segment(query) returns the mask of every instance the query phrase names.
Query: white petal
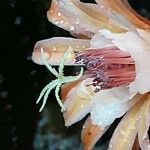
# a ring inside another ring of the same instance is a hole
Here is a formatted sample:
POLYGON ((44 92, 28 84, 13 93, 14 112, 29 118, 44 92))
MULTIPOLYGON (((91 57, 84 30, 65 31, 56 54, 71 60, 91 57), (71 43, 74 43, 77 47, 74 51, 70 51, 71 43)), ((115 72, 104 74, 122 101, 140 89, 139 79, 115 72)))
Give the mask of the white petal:
POLYGON ((95 48, 100 47, 104 47, 112 45, 112 40, 110 39, 104 38, 106 37, 99 34, 101 33, 96 33, 98 34, 95 34, 92 38, 90 42, 90 47, 95 48))
POLYGON ((142 38, 145 38, 143 39, 148 42, 146 43, 150 45, 150 31, 148 31, 137 29, 137 31, 142 38))
POLYGON ((140 53, 134 57, 134 58, 136 65, 136 75, 137 73, 135 81, 132 83, 131 83, 130 87, 130 91, 133 92, 141 92, 139 93, 143 94, 150 91, 150 66, 149 68, 150 61, 149 57, 150 55, 150 51, 144 51, 140 53))
POLYGON ((94 100, 92 100, 96 102, 96 105, 93 106, 91 113, 91 118, 93 122, 93 124, 98 125, 104 126, 112 124, 115 119, 120 117, 126 113, 135 103, 135 101, 127 100, 130 99, 134 96, 129 92, 129 91, 127 87, 124 86, 124 87, 115 88, 107 90, 103 90, 95 95, 94 100))
POLYGON ((113 33, 105 29, 99 31, 101 35, 102 35, 109 39, 112 39, 112 43, 116 45, 119 48, 124 51, 126 51, 130 53, 132 55, 133 55, 144 50, 149 49, 148 45, 146 45, 145 41, 139 36, 138 32, 133 31, 129 31, 125 33, 117 34, 118 33, 113 33))

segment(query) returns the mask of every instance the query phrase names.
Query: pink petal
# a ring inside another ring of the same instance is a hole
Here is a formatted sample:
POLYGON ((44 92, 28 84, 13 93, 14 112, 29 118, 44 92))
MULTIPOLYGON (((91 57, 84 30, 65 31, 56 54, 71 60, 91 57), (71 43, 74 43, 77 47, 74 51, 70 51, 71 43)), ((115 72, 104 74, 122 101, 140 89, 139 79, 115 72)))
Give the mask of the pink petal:
MULTIPOLYGON (((83 40, 70 38, 56 37, 57 38, 53 38, 45 40, 44 40, 37 42, 34 48, 34 53, 33 51, 32 57, 33 61, 38 64, 43 64, 43 62, 40 49, 43 48, 45 53, 45 56, 49 64, 54 65, 58 65, 61 59, 64 54, 68 49, 70 47, 72 48, 74 52, 84 50, 84 49, 89 47, 90 45, 89 40, 83 40)), ((75 53, 72 52, 72 53, 68 58, 66 61, 66 65, 73 65, 75 61, 75 53)))

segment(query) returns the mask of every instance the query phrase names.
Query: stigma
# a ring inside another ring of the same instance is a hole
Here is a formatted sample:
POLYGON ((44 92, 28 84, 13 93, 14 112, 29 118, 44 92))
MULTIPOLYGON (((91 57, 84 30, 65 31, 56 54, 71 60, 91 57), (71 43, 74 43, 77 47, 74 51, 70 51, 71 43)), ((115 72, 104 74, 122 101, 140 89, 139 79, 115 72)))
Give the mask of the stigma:
POLYGON ((84 76, 87 78, 92 78, 92 83, 88 85, 92 85, 95 87, 95 91, 93 92, 98 92, 101 90, 107 89, 124 85, 128 85, 135 80, 136 74, 135 68, 135 64, 134 60, 129 53, 121 50, 117 47, 115 46, 111 46, 109 47, 92 49, 88 49, 77 53, 76 56, 76 64, 81 64, 86 66, 85 69, 84 76))

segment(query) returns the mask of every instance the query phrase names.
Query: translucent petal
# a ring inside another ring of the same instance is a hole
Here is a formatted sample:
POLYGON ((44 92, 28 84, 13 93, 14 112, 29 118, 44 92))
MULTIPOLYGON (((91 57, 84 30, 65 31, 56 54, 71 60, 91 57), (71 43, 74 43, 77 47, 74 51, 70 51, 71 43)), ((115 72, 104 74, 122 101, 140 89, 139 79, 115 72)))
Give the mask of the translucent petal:
POLYGON ((57 38, 52 38, 44 40, 37 42, 34 48, 34 50, 32 56, 33 61, 38 64, 43 64, 42 55, 40 50, 42 46, 43 48, 45 53, 45 57, 47 60, 49 64, 54 65, 58 65, 64 54, 68 49, 70 47, 72 48, 74 52, 72 52, 66 60, 65 63, 65 65, 73 65, 75 60, 75 51, 79 51, 84 50, 84 49, 89 47, 90 45, 90 41, 88 40, 84 40, 71 38, 55 37, 57 38))
POLYGON ((150 61, 149 57, 150 55, 150 51, 146 50, 144 51, 143 51, 139 53, 135 56, 134 57, 135 62, 136 66, 136 78, 134 82, 132 83, 131 83, 130 87, 130 91, 133 92, 139 92, 143 94, 150 91, 150 77, 149 79, 150 75, 150 66, 149 68, 150 61))
POLYGON ((83 144, 84 150, 90 150, 94 147, 97 142, 107 130, 109 126, 104 127, 98 126, 93 124, 90 117, 88 117, 88 118, 84 124, 82 130, 81 135, 81 139, 83 144))
POLYGON ((100 29, 104 29, 105 28, 110 30, 114 32, 120 32, 125 31, 125 30, 118 26, 110 22, 109 21, 107 17, 103 14, 100 7, 99 7, 95 4, 87 4, 83 3, 78 0, 53 0, 51 6, 50 10, 48 12, 48 17, 49 21, 50 21, 56 25, 64 29, 74 33, 77 34, 84 35, 90 37, 100 29))

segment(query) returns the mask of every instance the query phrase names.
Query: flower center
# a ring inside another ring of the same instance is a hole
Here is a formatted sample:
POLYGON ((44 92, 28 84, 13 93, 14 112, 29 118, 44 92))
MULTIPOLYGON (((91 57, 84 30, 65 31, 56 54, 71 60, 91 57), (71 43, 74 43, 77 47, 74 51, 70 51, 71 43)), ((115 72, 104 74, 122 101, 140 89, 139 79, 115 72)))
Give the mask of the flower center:
POLYGON ((108 47, 96 49, 90 49, 80 52, 77 53, 76 58, 76 63, 86 65, 86 70, 84 76, 93 79, 92 85, 95 87, 95 92, 99 92, 102 89, 106 89, 115 87, 128 84, 134 81, 134 80, 136 76, 135 67, 135 63, 133 59, 130 54, 121 50, 114 46, 110 46, 112 47, 108 47))

